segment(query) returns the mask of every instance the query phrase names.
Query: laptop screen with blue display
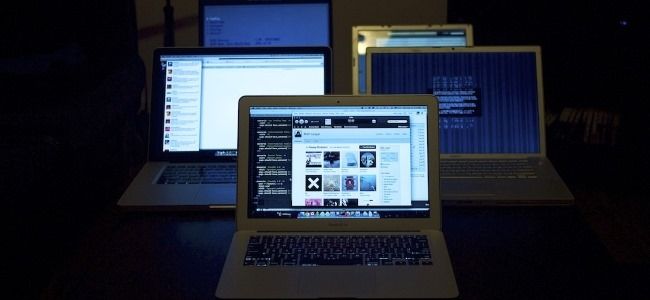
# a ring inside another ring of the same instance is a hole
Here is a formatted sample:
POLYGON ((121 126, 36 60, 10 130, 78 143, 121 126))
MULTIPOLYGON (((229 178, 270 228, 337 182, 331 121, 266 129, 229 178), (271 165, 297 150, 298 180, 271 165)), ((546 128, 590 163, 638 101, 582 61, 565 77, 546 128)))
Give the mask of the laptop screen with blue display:
POLYGON ((541 89, 540 51, 538 47, 515 50, 482 50, 478 47, 470 48, 413 49, 401 51, 397 48, 385 52, 380 49, 371 51, 371 94, 401 94, 408 93, 436 95, 439 100, 440 146, 441 154, 494 154, 539 153, 541 149, 540 109, 541 89))

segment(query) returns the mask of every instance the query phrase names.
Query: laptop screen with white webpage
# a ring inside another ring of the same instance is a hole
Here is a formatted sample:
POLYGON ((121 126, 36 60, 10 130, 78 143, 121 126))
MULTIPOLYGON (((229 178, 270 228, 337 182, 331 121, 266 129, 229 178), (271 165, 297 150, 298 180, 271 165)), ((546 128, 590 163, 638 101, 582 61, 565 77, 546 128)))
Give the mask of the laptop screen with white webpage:
POLYGON ((354 94, 366 94, 366 49, 370 47, 413 47, 418 46, 441 47, 461 47, 473 45, 473 28, 471 24, 422 24, 418 25, 374 25, 352 26, 352 71, 353 85, 352 89, 354 94))
POLYGON ((303 48, 277 47, 279 48, 241 48, 213 49, 197 48, 188 53, 187 49, 168 49, 157 55, 160 78, 155 79, 166 81, 159 88, 164 95, 153 95, 156 99, 152 101, 152 122, 160 128, 151 128, 151 135, 157 144, 152 154, 167 156, 181 155, 188 152, 198 152, 207 158, 230 158, 233 162, 236 155, 236 142, 237 102, 240 97, 246 95, 322 95, 329 92, 329 49, 323 47, 303 48))
POLYGON ((310 96, 243 97, 240 102, 237 228, 216 292, 217 297, 237 298, 398 297, 452 297, 457 295, 456 285, 440 226, 440 206, 438 186, 437 113, 435 96, 427 95, 400 95, 396 96, 310 96), (358 245, 364 240, 396 238, 406 236, 421 238, 420 246, 429 245, 428 254, 380 255, 358 245), (274 253, 271 245, 259 245, 263 241, 275 241, 279 244, 285 238, 293 254, 257 257, 262 253, 274 253), (341 244, 344 239, 355 246, 345 250, 340 247, 316 250, 313 245, 341 244))
POLYGON ((325 47, 274 47, 270 48, 158 48, 154 54, 151 115, 149 143, 149 162, 117 204, 126 207, 219 208, 226 207, 233 208, 235 204, 235 164, 237 152, 237 100, 244 95, 322 95, 330 92, 330 49, 325 47))
POLYGON ((536 46, 478 46, 474 47, 446 48, 411 47, 399 48, 368 48, 368 86, 371 94, 414 93, 424 93, 437 95, 440 101, 440 150, 442 157, 442 198, 451 202, 477 204, 569 204, 573 197, 546 157, 543 94, 541 59, 541 49, 536 46), (475 169, 466 159, 477 165, 485 162, 485 168, 494 170, 475 169))

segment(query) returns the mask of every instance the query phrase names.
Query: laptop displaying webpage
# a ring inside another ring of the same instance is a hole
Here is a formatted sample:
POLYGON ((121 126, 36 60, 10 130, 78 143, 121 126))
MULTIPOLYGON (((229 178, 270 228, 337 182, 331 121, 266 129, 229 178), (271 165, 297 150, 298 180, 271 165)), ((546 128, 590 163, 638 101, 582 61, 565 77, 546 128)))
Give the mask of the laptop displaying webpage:
POLYGON ((471 38, 465 29, 443 29, 437 30, 432 28, 430 29, 411 30, 391 29, 386 28, 379 30, 358 30, 357 35, 358 84, 359 94, 366 94, 366 49, 369 47, 415 47, 419 46, 440 47, 464 47, 472 44, 471 38))
POLYGON ((229 1, 202 1, 199 8, 201 14, 200 41, 201 45, 209 47, 249 47, 272 46, 330 46, 330 0, 305 1, 269 0, 263 1, 247 0, 229 1))
POLYGON ((237 133, 237 114, 239 97, 246 95, 325 95, 325 57, 321 54, 243 54, 241 55, 163 55, 160 59, 165 79, 164 93, 165 97, 162 145, 164 152, 189 152, 205 150, 217 150, 215 156, 236 157, 237 133))
POLYGON ((312 107, 250 107, 250 153, 249 218, 400 218, 429 216, 426 106, 316 106, 312 107))
POLYGON ((540 153, 540 136, 538 102, 538 83, 535 52, 459 52, 443 52, 415 53, 372 53, 372 94, 393 94, 404 93, 435 94, 439 100, 439 110, 440 150, 441 154, 498 153, 540 153))

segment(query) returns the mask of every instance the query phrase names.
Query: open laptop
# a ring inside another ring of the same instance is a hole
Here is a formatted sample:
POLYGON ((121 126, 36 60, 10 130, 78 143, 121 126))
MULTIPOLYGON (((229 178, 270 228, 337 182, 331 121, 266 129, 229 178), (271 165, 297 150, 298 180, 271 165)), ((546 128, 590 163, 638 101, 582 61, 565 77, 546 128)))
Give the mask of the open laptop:
POLYGON ((395 95, 391 96, 311 96, 242 97, 239 104, 238 200, 236 211, 237 231, 233 238, 216 291, 218 298, 442 298, 457 297, 458 291, 441 227, 441 208, 439 196, 438 159, 437 101, 433 95, 395 95))
POLYGON ((331 47, 331 10, 331 0, 199 0, 199 45, 207 47, 249 47, 272 46, 320 46, 331 47))
POLYGON ((330 92, 330 49, 326 47, 274 47, 270 48, 158 48, 154 53, 148 160, 118 201, 118 206, 126 208, 164 208, 183 209, 234 208, 235 202, 237 139, 237 102, 242 95, 322 95, 330 92))
POLYGON ((573 196, 546 156, 546 146, 541 55, 541 49, 537 46, 477 46, 454 48, 409 47, 405 48, 368 48, 367 53, 367 72, 368 89, 372 94, 415 93, 435 94, 438 98, 440 105, 441 196, 445 204, 547 205, 573 204, 573 196))
POLYGON ((409 47, 420 46, 443 47, 460 47, 473 45, 473 28, 471 24, 422 24, 418 25, 374 25, 352 26, 352 62, 353 94, 366 94, 366 58, 366 49, 370 47, 409 47))

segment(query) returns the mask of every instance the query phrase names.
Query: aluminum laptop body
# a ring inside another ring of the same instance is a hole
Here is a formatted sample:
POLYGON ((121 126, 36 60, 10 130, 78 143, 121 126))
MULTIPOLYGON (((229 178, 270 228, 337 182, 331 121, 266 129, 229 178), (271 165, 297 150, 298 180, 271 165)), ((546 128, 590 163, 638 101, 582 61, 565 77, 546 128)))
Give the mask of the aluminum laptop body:
POLYGON ((148 160, 127 188, 117 203, 119 207, 127 209, 231 209, 235 206, 236 183, 237 127, 237 102, 242 95, 302 94, 322 95, 330 92, 330 49, 326 47, 274 47, 270 48, 158 48, 154 53, 150 123, 148 147, 148 160))
POLYGON ((440 47, 461 47, 473 45, 473 28, 471 24, 420 24, 418 25, 361 25, 352 27, 352 64, 353 68, 352 72, 353 84, 352 88, 353 94, 366 94, 366 49, 370 47, 412 47, 417 46, 440 47))
POLYGON ((217 298, 447 298, 459 296, 441 227, 441 209, 438 186, 437 107, 435 98, 430 95, 394 95, 396 96, 244 97, 240 100, 239 129, 238 201, 236 211, 237 230, 233 238, 216 291, 217 298), (424 257, 392 261, 387 254, 381 258, 372 258, 369 252, 350 246, 344 251, 315 251, 312 247, 325 246, 327 238, 346 240, 351 239, 396 237, 404 234, 422 236, 431 249, 424 257), (270 236, 279 239, 287 238, 289 245, 315 239, 315 244, 300 244, 297 248, 305 250, 296 256, 283 252, 266 260, 251 257, 274 252, 269 248, 254 248, 249 245, 270 236))
POLYGON ((573 203, 574 197, 546 156, 546 146, 541 55, 541 49, 537 46, 476 46, 472 47, 448 47, 440 48, 422 47, 368 48, 367 53, 367 78, 369 91, 373 94, 423 93, 436 95, 440 102, 441 194, 444 204, 495 205, 563 205, 573 203))

